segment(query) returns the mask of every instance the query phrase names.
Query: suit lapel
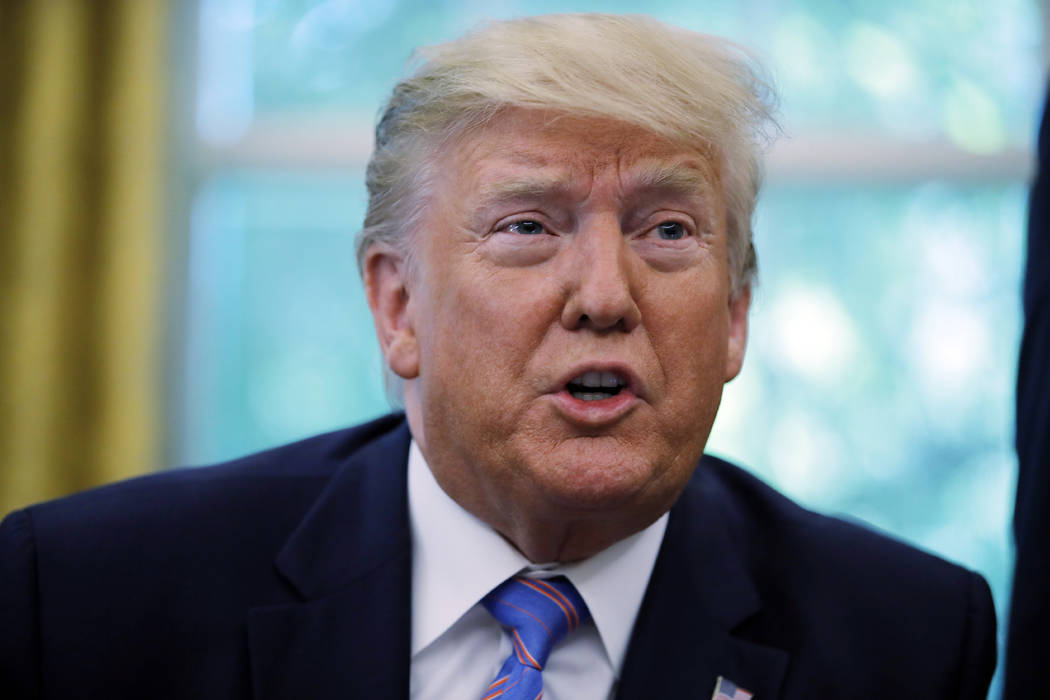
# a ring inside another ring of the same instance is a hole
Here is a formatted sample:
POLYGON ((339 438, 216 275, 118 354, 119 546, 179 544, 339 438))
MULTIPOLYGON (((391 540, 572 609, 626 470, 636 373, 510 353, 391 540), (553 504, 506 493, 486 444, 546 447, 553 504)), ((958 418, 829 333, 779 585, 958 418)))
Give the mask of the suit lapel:
POLYGON ((309 697, 317 699, 359 697, 407 698, 410 652, 411 555, 406 493, 406 470, 409 436, 405 424, 359 449, 339 471, 277 557, 276 567, 298 595, 295 603, 256 608, 249 613, 248 628, 252 678, 256 697, 262 700, 309 697))
MULTIPOLYGON (((406 471, 409 435, 404 424, 359 449, 339 471, 279 554, 275 565, 294 591, 296 602, 255 608, 248 616, 248 638, 254 691, 259 700, 308 697, 320 700, 353 697, 408 698, 410 653, 411 550, 407 508, 406 471)), ((725 493, 702 464, 675 507, 634 629, 617 694, 620 700, 657 697, 710 697, 719 675, 754 693, 755 700, 777 699, 789 658, 785 651, 757 644, 742 637, 741 626, 760 612, 761 600, 745 564, 744 545, 731 537, 725 493)))
POLYGON ((671 512, 667 531, 635 626, 617 693, 618 700, 658 697, 683 697, 710 698, 718 676, 725 677, 753 694, 756 700, 777 699, 789 657, 785 651, 750 642, 739 633, 743 623, 760 612, 761 600, 745 564, 743 542, 734 541, 727 524, 730 519, 721 485, 700 463, 696 475, 671 512))

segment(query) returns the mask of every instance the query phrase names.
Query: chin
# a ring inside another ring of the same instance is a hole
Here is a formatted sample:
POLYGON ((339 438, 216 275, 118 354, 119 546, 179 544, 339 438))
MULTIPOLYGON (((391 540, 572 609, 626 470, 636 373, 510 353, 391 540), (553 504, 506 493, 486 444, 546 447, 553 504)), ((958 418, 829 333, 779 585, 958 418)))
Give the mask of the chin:
POLYGON ((598 438, 582 438, 561 444, 557 449, 542 455, 542 462, 531 464, 532 479, 555 508, 576 510, 586 512, 621 511, 626 508, 645 509, 646 503, 652 503, 654 507, 664 507, 675 499, 688 478, 688 474, 678 476, 671 468, 671 460, 661 458, 636 450, 625 449, 615 441, 598 438), (589 444, 600 441, 611 444, 589 444))

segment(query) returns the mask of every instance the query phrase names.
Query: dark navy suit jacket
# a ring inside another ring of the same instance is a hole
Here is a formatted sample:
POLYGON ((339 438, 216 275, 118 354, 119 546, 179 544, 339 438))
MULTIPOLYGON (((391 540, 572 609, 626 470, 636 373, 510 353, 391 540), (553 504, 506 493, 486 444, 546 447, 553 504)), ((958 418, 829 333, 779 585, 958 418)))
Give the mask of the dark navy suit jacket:
POLYGON ((1005 674, 1005 698, 1050 698, 1050 537, 1050 96, 1049 92, 1039 136, 1039 169, 1032 188, 1030 201, 1027 258, 1023 295, 1025 323, 1018 370, 1016 443, 1019 467, 1014 523, 1016 558, 1005 674))
MULTIPOLYGON (((408 693, 411 548, 406 495, 407 429, 401 416, 391 416, 359 427, 307 440, 212 468, 173 471, 112 485, 13 513, 0 525, 0 698, 406 698, 408 693)), ((719 674, 753 693, 755 700, 857 698, 971 699, 984 697, 995 662, 995 619, 988 587, 980 576, 858 526, 805 511, 733 465, 705 456, 671 514, 666 534, 635 626, 619 688, 618 698, 710 698, 719 674)))

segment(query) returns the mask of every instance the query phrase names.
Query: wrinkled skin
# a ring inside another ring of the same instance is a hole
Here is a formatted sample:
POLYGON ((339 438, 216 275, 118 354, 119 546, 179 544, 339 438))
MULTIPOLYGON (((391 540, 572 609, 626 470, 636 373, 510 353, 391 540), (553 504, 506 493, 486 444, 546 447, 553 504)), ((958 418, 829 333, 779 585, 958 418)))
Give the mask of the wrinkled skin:
POLYGON ((749 291, 730 296, 724 201, 717 170, 704 153, 621 122, 513 109, 443 149, 422 228, 414 233, 414 260, 410 266, 393 250, 374 245, 365 259, 366 286, 386 362, 405 380, 405 402, 411 430, 441 487, 459 504, 498 531, 532 561, 569 561, 586 557, 649 525, 670 508, 686 484, 705 445, 725 384, 739 372, 746 344, 749 291), (569 380, 588 370, 611 371, 627 385, 615 397, 585 402, 565 390, 569 380))

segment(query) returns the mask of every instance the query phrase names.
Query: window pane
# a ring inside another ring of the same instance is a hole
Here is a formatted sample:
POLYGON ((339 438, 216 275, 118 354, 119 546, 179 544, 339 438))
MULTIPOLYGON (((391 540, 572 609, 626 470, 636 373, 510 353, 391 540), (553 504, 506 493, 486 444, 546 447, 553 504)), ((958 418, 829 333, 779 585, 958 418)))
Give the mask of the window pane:
MULTIPOLYGON (((780 3, 764 0, 671 2, 656 0, 645 5, 645 12, 673 24, 733 37, 763 54, 775 71, 790 132, 824 129, 887 133, 909 138, 943 138, 972 151, 989 152, 1007 145, 1028 143, 1041 88, 1041 21, 1035 0, 901 0, 879 3, 836 3, 820 0, 780 3)), ((293 113, 335 113, 366 129, 414 47, 453 37, 484 19, 557 11, 639 12, 638 3, 626 0, 448 2, 434 3, 423 0, 281 0, 201 0, 200 131, 207 138, 233 137, 254 118, 293 113)))
POLYGON ((216 177, 201 189, 194 204, 188 273, 185 375, 180 392, 185 397, 178 414, 182 434, 175 457, 179 463, 199 464, 232 457, 289 440, 364 420, 387 410, 382 387, 378 346, 357 272, 352 239, 364 215, 362 175, 237 172, 216 177))

